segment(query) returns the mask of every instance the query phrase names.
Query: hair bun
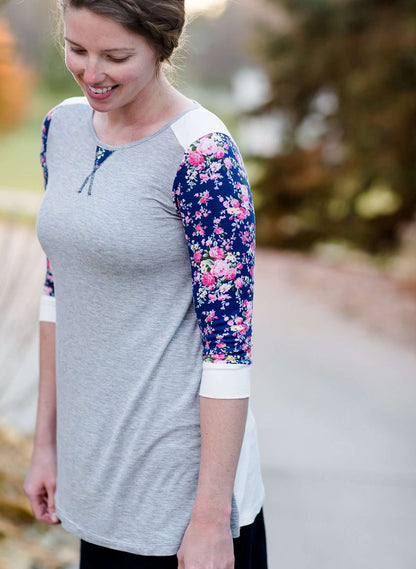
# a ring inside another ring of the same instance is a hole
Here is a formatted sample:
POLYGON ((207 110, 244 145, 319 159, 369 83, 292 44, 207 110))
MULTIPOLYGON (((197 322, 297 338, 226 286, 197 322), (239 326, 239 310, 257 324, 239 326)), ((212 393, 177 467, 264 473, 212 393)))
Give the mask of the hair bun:
POLYGON ((184 0, 58 0, 63 12, 67 7, 86 8, 97 14, 108 17, 118 22, 131 31, 148 39, 158 55, 159 62, 169 60, 174 50, 178 45, 185 22, 185 15, 184 0))

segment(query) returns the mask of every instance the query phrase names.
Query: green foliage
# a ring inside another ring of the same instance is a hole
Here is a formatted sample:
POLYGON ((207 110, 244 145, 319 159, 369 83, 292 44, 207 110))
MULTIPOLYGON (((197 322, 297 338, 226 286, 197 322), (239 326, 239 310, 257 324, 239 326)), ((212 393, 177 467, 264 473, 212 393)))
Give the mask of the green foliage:
MULTIPOLYGON (((271 159, 261 159, 264 174, 253 188, 263 196, 258 211, 258 239, 260 243, 306 249, 321 241, 333 239, 343 240, 374 253, 397 246, 398 231, 402 223, 414 217, 416 208, 416 2, 412 0, 286 0, 285 5, 292 22, 285 33, 263 28, 259 37, 259 50, 270 80, 272 97, 258 112, 275 109, 285 111, 290 119, 285 138, 285 151, 271 159), (305 135, 313 124, 322 125, 313 137, 305 135)), ((281 0, 269 0, 277 5, 281 5, 281 0)))
POLYGON ((41 128, 44 117, 49 110, 64 98, 38 85, 32 93, 30 109, 25 121, 18 127, 0 138, 0 184, 6 187, 20 189, 26 189, 43 192, 43 182, 39 156, 41 145, 41 128))
POLYGON ((74 80, 71 74, 67 69, 65 65, 64 50, 55 43, 49 43, 42 57, 39 71, 43 86, 59 98, 82 95, 81 90, 74 80))

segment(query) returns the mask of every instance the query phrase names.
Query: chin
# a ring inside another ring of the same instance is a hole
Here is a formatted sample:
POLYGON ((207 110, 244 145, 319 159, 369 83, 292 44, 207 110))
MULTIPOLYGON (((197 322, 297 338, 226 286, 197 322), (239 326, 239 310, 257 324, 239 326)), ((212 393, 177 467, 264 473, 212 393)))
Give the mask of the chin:
POLYGON ((94 110, 101 111, 106 111, 112 109, 113 105, 113 102, 105 99, 102 100, 93 98, 84 90, 83 89, 83 94, 87 99, 90 105, 94 110))

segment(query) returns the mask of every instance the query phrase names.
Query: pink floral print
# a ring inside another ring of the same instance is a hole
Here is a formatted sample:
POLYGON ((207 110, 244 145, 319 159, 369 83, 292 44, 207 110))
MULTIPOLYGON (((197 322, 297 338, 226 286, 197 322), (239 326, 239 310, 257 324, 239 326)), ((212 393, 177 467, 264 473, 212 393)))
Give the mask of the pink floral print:
POLYGON ((53 275, 49 259, 47 259, 47 265, 45 281, 43 290, 43 294, 49 296, 55 296, 53 275))
MULTIPOLYGON (((55 107, 49 111, 44 120, 41 132, 41 144, 40 161, 42 166, 44 187, 46 192, 48 180, 48 171, 46 159, 48 135, 52 117, 56 107, 55 107)), ((49 296, 55 297, 54 283, 53 276, 49 259, 46 259, 46 275, 43 290, 43 294, 49 296)))
POLYGON ((173 188, 174 200, 182 219, 191 262, 194 304, 202 336, 204 360, 251 364, 252 305, 253 299, 253 280, 255 245, 255 221, 253 204, 249 184, 243 162, 237 147, 230 137, 221 133, 212 133, 199 139, 188 148, 176 176, 173 188))

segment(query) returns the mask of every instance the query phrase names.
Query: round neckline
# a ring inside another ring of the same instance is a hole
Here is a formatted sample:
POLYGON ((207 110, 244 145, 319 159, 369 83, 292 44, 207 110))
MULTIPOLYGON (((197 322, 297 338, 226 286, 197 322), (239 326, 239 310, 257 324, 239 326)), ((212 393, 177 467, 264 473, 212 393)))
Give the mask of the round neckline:
POLYGON ((183 116, 188 113, 201 107, 201 105, 196 101, 192 99, 193 106, 186 109, 174 117, 159 129, 151 134, 134 141, 128 143, 124 143, 119 145, 113 145, 102 142, 98 137, 95 131, 93 124, 93 116, 94 110, 90 105, 89 126, 90 130, 95 141, 98 146, 105 149, 111 150, 115 150, 127 148, 143 143, 155 137, 167 129, 175 122, 183 116))

